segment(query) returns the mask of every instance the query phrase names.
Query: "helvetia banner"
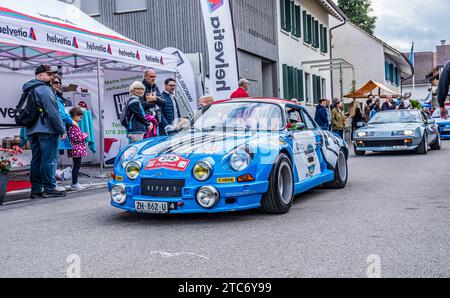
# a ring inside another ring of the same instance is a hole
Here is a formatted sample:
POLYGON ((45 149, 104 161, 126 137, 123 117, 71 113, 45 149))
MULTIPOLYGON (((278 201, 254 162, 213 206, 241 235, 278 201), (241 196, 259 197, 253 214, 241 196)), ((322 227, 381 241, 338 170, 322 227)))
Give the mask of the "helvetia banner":
POLYGON ((201 2, 204 21, 208 46, 210 77, 210 94, 216 99, 228 99, 233 91, 237 89, 238 85, 238 72, 234 31, 229 0, 200 0, 201 2))

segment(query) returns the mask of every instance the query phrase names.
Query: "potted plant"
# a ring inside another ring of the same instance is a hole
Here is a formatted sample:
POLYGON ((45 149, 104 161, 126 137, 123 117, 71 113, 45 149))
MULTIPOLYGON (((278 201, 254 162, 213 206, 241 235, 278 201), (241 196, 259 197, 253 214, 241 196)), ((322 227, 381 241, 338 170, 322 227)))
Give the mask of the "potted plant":
POLYGON ((8 174, 13 166, 17 165, 22 166, 24 165, 15 157, 24 151, 19 147, 14 145, 12 149, 4 148, 0 148, 0 205, 3 203, 6 193, 8 181, 8 174))

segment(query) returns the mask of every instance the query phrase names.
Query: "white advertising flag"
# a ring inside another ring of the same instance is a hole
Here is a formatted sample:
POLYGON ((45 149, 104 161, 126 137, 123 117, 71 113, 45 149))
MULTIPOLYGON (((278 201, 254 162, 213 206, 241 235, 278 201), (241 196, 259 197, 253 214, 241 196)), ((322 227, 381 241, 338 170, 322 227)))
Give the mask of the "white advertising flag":
POLYGON ((226 99, 230 98, 231 93, 238 88, 238 70, 236 52, 236 47, 234 35, 234 31, 229 0, 200 0, 201 2, 204 21, 208 46, 209 60, 210 86, 209 94, 213 96, 216 100, 221 99, 226 99))

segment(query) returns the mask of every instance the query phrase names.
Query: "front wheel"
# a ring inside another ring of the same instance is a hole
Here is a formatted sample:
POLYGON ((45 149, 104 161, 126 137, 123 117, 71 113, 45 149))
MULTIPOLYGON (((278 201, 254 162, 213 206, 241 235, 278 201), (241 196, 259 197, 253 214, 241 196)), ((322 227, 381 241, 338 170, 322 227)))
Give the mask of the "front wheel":
POLYGON ((286 154, 280 154, 270 175, 269 182, 269 189, 263 196, 261 204, 261 210, 266 213, 273 214, 283 214, 289 212, 293 203, 294 197, 294 180, 292 163, 286 154))
POLYGON ((341 150, 339 154, 338 160, 336 166, 334 170, 334 180, 326 184, 325 185, 326 188, 337 189, 341 189, 345 188, 348 180, 348 166, 347 159, 343 151, 341 150))
POLYGON ((424 155, 426 155, 428 152, 428 144, 427 137, 425 134, 421 142, 416 150, 417 154, 424 155))
POLYGON ((440 132, 438 132, 437 135, 435 142, 429 147, 433 150, 441 150, 442 144, 442 142, 440 132))

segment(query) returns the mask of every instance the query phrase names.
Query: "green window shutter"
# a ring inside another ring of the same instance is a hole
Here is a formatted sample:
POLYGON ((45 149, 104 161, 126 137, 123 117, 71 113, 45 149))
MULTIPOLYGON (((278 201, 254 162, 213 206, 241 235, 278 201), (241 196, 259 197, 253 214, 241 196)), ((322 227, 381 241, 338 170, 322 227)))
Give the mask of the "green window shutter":
POLYGON ((311 17, 311 31, 310 29, 311 35, 311 43, 314 47, 316 38, 315 33, 314 26, 315 22, 315 18, 313 17, 311 17))
POLYGON ((318 97, 318 99, 319 101, 322 97, 323 99, 322 88, 322 79, 319 75, 317 78, 318 97))
POLYGON ((323 26, 324 25, 320 24, 320 28, 319 32, 320 36, 320 51, 323 52, 324 52, 324 39, 323 30, 323 26))
POLYGON ((323 48, 323 53, 328 53, 328 32, 327 27, 324 27, 323 30, 324 41, 323 48))
POLYGON ((301 10, 300 6, 295 6, 295 13, 294 11, 295 16, 296 32, 295 36, 299 38, 301 37, 301 10))
POLYGON ((315 48, 319 48, 319 23, 316 19, 313 24, 314 24, 314 32, 315 40, 314 44, 313 44, 315 48))
POLYGON ((295 67, 293 70, 293 89, 292 98, 298 98, 298 71, 295 67))
POLYGON ((285 0, 280 0, 280 5, 281 27, 284 31, 285 30, 287 29, 286 20, 286 15, 285 0))
POLYGON ((293 36, 297 36, 297 30, 298 32, 297 26, 295 10, 295 5, 294 1, 292 1, 290 2, 291 24, 291 31, 293 36))
POLYGON ((305 11, 304 10, 302 15, 303 19, 303 30, 304 40, 306 43, 309 37, 308 29, 307 24, 307 12, 305 11))
POLYGON ((308 38, 306 42, 306 43, 311 44, 312 42, 313 35, 312 24, 312 16, 308 14, 307 17, 307 26, 308 38))
POLYGON ((303 70, 297 70, 298 74, 297 76, 298 80, 298 97, 300 100, 304 100, 304 89, 303 74, 303 70))
POLYGON ((389 81, 390 80, 389 71, 389 63, 387 62, 385 62, 385 77, 386 81, 389 81))
POLYGON ((312 75, 312 81, 313 89, 312 87, 313 95, 313 103, 315 104, 317 101, 318 96, 317 91, 317 87, 316 82, 317 84, 316 75, 312 75))
POLYGON ((288 32, 291 32, 292 28, 292 23, 291 6, 291 1, 289 0, 285 0, 285 5, 286 23, 286 29, 284 29, 288 32))
POLYGON ((288 97, 285 99, 289 99, 288 100, 293 98, 293 78, 294 68, 290 66, 288 66, 288 97))
POLYGON ((285 64, 283 64, 283 95, 286 100, 288 97, 288 91, 289 87, 288 80, 288 66, 285 64))
POLYGON ((394 73, 394 66, 395 65, 391 64, 389 66, 389 72, 390 80, 392 83, 395 82, 394 73))

